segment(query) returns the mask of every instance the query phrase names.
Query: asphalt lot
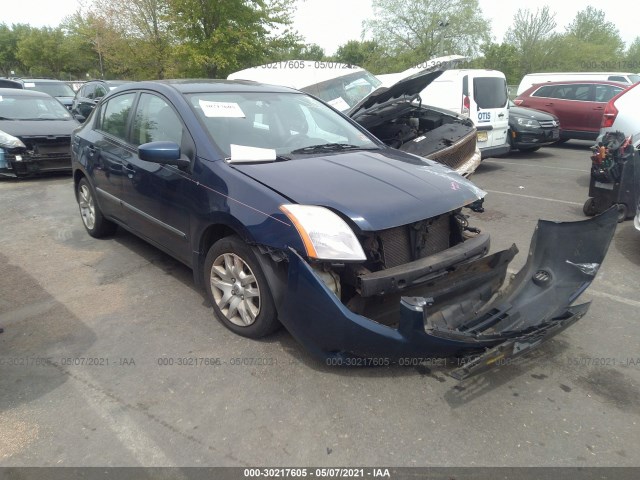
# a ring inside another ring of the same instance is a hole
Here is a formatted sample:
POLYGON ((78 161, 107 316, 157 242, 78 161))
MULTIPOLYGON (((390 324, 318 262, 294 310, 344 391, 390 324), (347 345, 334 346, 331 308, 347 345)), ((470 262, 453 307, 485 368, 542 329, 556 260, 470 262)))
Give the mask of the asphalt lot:
MULTIPOLYGON (((594 301, 586 317, 523 360, 461 383, 445 375, 449 367, 435 366, 335 369, 312 360, 284 330, 260 342, 235 336, 215 320, 202 292, 194 287, 190 270, 122 229, 112 239, 94 240, 84 232, 68 176, 16 181, 0 181, 0 293, 0 375, 0 465, 5 466, 472 466, 639 466, 640 424, 640 268, 640 235, 629 220, 619 225, 604 265, 583 299, 594 301), (210 364, 178 365, 181 359, 211 359, 210 364)), ((492 251, 516 243, 521 249, 514 266, 522 266, 537 219, 581 220, 589 179, 589 142, 570 142, 566 145, 485 161, 471 179, 488 192, 485 213, 472 215, 472 224, 492 234, 492 251)))

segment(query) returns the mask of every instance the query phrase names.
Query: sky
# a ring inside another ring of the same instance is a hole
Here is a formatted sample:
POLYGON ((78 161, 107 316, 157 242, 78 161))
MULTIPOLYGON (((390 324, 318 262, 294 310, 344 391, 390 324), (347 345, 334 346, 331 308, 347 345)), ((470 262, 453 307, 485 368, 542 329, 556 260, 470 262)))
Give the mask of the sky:
MULTIPOLYGON (((305 0, 300 2, 294 20, 294 26, 306 39, 308 43, 315 43, 324 48, 326 54, 333 54, 339 46, 350 40, 361 40, 362 22, 372 16, 372 0, 305 0)), ((534 10, 548 4, 552 12, 556 12, 556 22, 560 33, 572 21, 576 13, 589 5, 605 10, 607 20, 615 24, 627 46, 640 34, 637 25, 637 18, 628 0, 609 0, 605 3, 585 0, 565 0, 561 1, 547 0, 479 0, 480 7, 485 18, 491 20, 492 32, 495 41, 500 42, 509 26, 518 8, 534 10)), ((0 21, 7 24, 18 23, 26 23, 38 27, 59 25, 65 16, 72 14, 78 9, 79 0, 0 0, 0 21)))

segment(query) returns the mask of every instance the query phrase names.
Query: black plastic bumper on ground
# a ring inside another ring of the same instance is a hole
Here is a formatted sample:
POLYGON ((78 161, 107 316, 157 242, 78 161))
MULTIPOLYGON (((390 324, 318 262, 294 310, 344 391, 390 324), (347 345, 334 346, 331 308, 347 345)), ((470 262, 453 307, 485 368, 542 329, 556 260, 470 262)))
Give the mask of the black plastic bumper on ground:
MULTIPOLYGON (((286 293, 277 302, 279 318, 293 336, 316 356, 335 365, 344 359, 363 358, 393 361, 403 358, 463 357, 473 358, 499 348, 498 352, 528 350, 561 331, 583 315, 589 305, 571 307, 573 303, 592 281, 605 256, 617 224, 617 212, 612 208, 601 215, 585 221, 563 223, 540 221, 533 237, 526 265, 499 295, 493 295, 502 282, 509 262, 518 249, 514 248, 464 264, 450 274, 425 283, 418 296, 414 291, 410 294, 423 301, 396 301, 395 307, 400 319, 396 327, 384 325, 347 309, 297 253, 290 251, 286 293)), ((462 373, 453 373, 461 379, 491 366, 494 353, 489 353, 489 357, 471 362, 462 373)))

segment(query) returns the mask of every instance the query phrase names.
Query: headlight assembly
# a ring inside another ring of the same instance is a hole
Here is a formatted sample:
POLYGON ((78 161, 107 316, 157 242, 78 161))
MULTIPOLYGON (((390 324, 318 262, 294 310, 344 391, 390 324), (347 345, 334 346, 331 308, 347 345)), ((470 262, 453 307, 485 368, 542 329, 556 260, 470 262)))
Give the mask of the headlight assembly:
POLYGON ((7 133, 0 130, 0 147, 9 148, 26 148, 23 142, 19 139, 7 133))
POLYGON ((540 124, 537 120, 529 118, 528 118, 521 117, 516 120, 518 124, 524 127, 535 128, 539 128, 540 124))
POLYGON ((332 261, 365 261, 366 257, 358 240, 348 224, 336 214, 327 208, 316 206, 289 204, 283 205, 279 208, 291 221, 295 226, 303 241, 308 258, 332 261))

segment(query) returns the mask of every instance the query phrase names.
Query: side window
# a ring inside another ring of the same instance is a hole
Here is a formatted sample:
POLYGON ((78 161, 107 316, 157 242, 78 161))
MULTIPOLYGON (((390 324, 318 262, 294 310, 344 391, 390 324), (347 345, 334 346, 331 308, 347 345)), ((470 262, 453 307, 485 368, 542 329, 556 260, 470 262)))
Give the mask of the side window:
POLYGON ((623 90, 623 88, 610 85, 595 85, 595 102, 607 102, 616 95, 623 90))
POLYGON ((123 140, 127 140, 127 124, 135 93, 120 95, 112 98, 104 104, 101 110, 101 124, 98 128, 105 132, 123 140))
POLYGON ((181 146, 183 132, 182 123, 179 117, 168 103, 159 96, 143 93, 140 97, 137 107, 133 125, 132 143, 139 145, 150 142, 159 141, 171 141, 181 146))
POLYGON ((581 101, 593 101, 593 98, 590 93, 591 91, 591 85, 585 84, 575 85, 575 91, 574 95, 576 100, 581 101))
POLYGON ((541 87, 532 94, 531 96, 538 97, 552 97, 554 86, 548 85, 541 87))
POLYGON ((95 97, 95 85, 89 85, 83 88, 85 88, 84 94, 83 96, 90 99, 94 99, 95 97))
POLYGON ((107 93, 107 91, 103 85, 96 85, 95 87, 95 91, 94 98, 100 98, 106 95, 107 93))
POLYGON ((611 81, 615 81, 627 83, 628 81, 625 77, 621 76, 609 76, 607 80, 611 81))

